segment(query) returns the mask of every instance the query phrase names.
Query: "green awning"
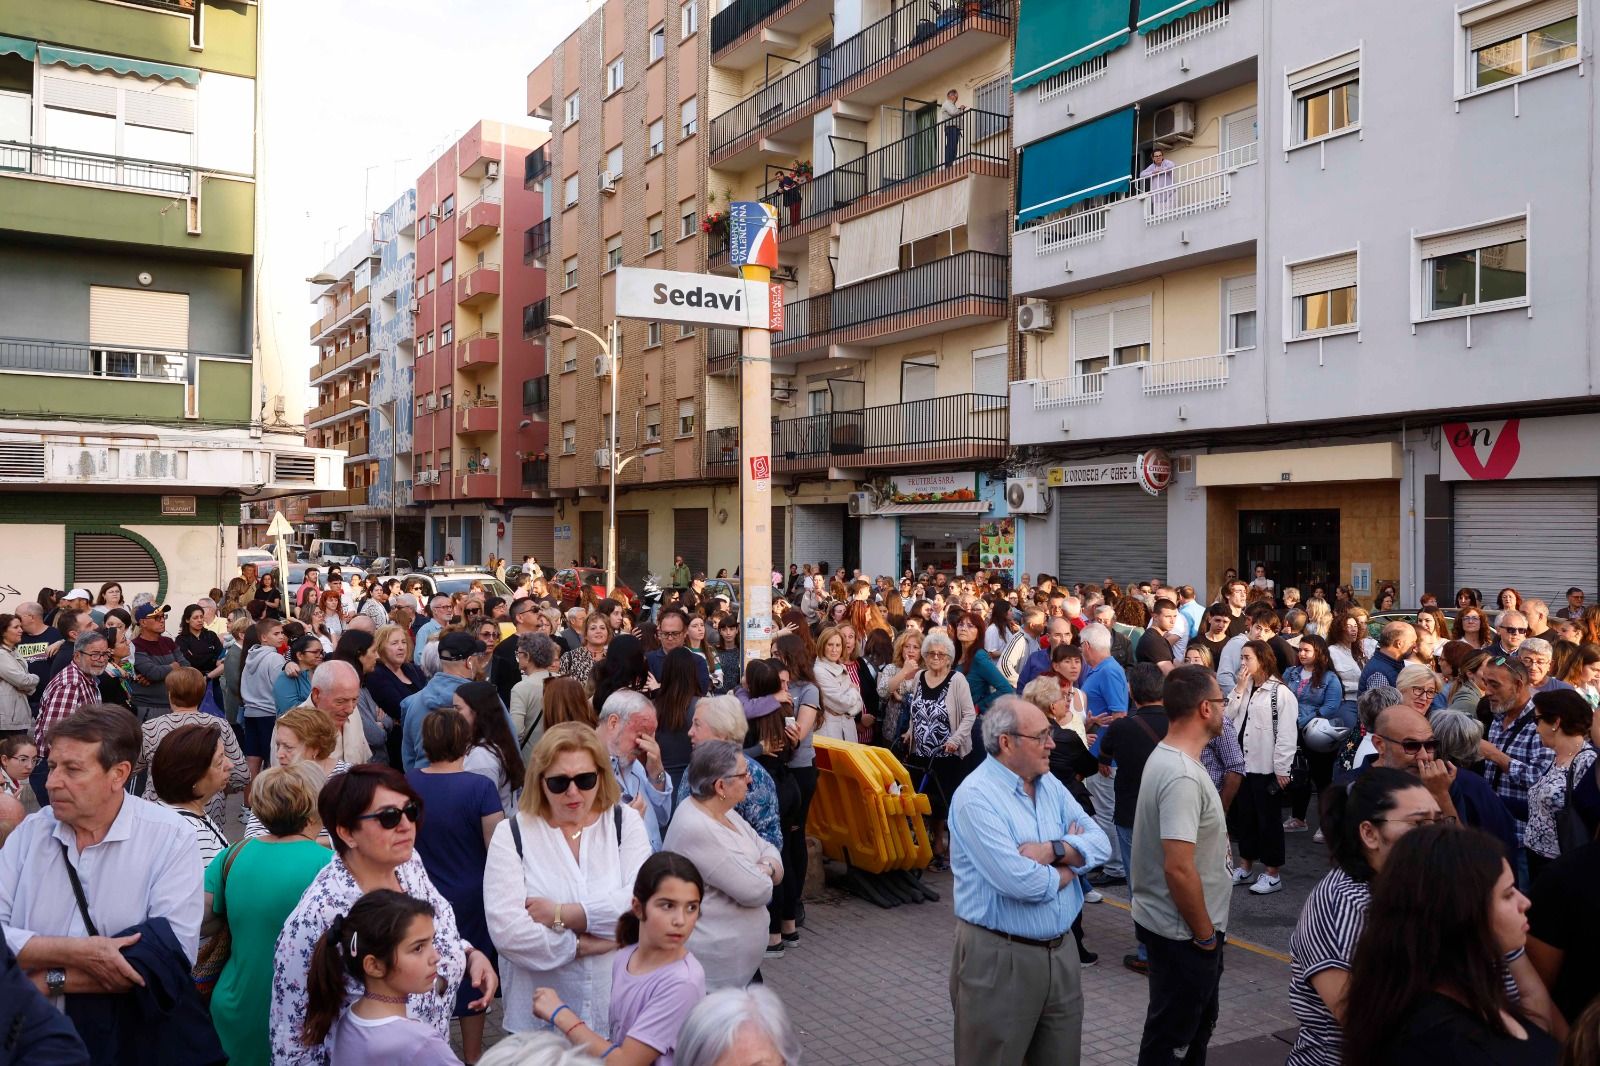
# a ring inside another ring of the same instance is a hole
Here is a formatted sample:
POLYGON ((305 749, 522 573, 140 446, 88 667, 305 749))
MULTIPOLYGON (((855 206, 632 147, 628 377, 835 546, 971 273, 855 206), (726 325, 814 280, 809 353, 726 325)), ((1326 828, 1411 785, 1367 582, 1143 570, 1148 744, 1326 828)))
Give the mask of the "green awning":
POLYGON ((179 80, 197 87, 200 77, 198 69, 129 58, 42 45, 38 49, 39 60, 46 65, 54 64, 149 77, 170 81, 179 80))
POLYGON ((1136 30, 1141 35, 1147 35, 1173 22, 1193 13, 1218 4, 1222 0, 1139 0, 1136 30))
POLYGON ((1078 201, 1125 191, 1130 187, 1135 147, 1136 109, 1130 106, 1021 148, 1018 184, 1018 225, 1064 210, 1078 201))
POLYGON ((0 35, 0 55, 13 54, 18 56, 27 61, 32 61, 36 56, 38 48, 37 43, 32 40, 0 35))
POLYGON ((1121 47, 1131 40, 1128 0, 1028 0, 1022 6, 1016 41, 1013 90, 1018 91, 1121 47))

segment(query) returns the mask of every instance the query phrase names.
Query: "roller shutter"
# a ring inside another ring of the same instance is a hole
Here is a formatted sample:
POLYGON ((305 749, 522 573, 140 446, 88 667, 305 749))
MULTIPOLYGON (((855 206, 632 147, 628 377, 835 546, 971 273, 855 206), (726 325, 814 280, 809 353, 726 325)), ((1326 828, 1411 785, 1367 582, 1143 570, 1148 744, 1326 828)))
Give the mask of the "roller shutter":
POLYGON ((683 557, 691 573, 705 573, 709 576, 712 572, 708 567, 708 539, 709 511, 705 508, 674 509, 674 555, 683 557))
POLYGON ((1541 481, 1458 482, 1454 489, 1454 585, 1481 588, 1487 598, 1506 585, 1518 589, 1522 595, 1559 603, 1570 585, 1594 589, 1600 576, 1599 524, 1600 498, 1595 480, 1551 480, 1541 481))
POLYGON ((512 544, 511 559, 518 564, 530 554, 542 567, 553 568, 555 564, 553 542, 553 516, 549 514, 514 516, 512 523, 512 544))
POLYGON ((1165 498, 1152 496, 1135 486, 1095 486, 1056 491, 1055 507, 1059 520, 1058 579, 1065 584, 1080 582, 1097 586, 1108 576, 1121 583, 1165 575, 1167 567, 1167 504, 1165 498))
POLYGON ((771 509, 771 552, 772 568, 783 573, 787 581, 787 561, 786 522, 789 509, 774 505, 771 509))
POLYGON ((649 512, 624 512, 617 515, 617 563, 618 579, 636 592, 643 588, 644 580, 649 571, 649 512))
POLYGON ((189 295, 185 293, 163 292, 98 286, 90 286, 90 340, 92 345, 125 348, 159 348, 185 350, 189 343, 189 295))
POLYGON ((794 552, 792 561, 803 565, 809 563, 814 565, 825 562, 831 573, 842 565, 844 556, 844 526, 845 508, 840 505, 794 505, 791 510, 794 526, 794 552))
POLYGON ((130 583, 158 583, 161 579, 159 564, 144 545, 121 534, 75 533, 73 537, 73 551, 72 584, 90 586, 107 581, 120 581, 130 583))

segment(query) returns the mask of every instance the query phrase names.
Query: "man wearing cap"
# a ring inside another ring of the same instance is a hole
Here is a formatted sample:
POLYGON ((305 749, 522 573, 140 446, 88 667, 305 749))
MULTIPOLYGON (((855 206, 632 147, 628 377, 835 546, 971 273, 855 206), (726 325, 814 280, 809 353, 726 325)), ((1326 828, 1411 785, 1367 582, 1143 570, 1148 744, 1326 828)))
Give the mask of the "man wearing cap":
POLYGON ((173 667, 180 664, 175 641, 165 634, 169 605, 146 604, 135 608, 134 615, 138 631, 132 642, 134 653, 134 676, 129 687, 134 710, 141 722, 170 710, 164 679, 173 667))
POLYGON ((422 723, 431 709, 450 706, 455 689, 475 679, 480 659, 488 650, 485 644, 469 632, 451 632, 437 642, 440 667, 424 688, 403 700, 401 704, 403 719, 402 761, 404 770, 409 771, 430 765, 422 746, 422 723))

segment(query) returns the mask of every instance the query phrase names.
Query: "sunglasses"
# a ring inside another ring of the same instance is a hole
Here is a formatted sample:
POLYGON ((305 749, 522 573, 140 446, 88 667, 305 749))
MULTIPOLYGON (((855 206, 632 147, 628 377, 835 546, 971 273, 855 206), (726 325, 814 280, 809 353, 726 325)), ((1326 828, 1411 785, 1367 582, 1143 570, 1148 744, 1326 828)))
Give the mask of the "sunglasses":
POLYGON ((1407 755, 1414 755, 1424 750, 1431 754, 1437 753, 1438 743, 1436 739, 1428 739, 1424 740, 1414 739, 1401 740, 1379 734, 1386 742, 1400 746, 1407 755))
POLYGON ((1508 635, 1525 635, 1529 633, 1529 629, 1525 627, 1500 626, 1500 631, 1508 635))
POLYGON ((375 812, 359 816, 357 820, 375 820, 384 830, 392 830, 398 827, 403 817, 414 825, 420 820, 420 808, 416 801, 411 801, 399 808, 390 806, 375 812))
POLYGON ((566 793, 574 783, 581 793, 591 791, 597 787, 599 778, 598 772, 592 771, 573 775, 548 775, 543 778, 544 787, 553 795, 561 795, 566 793))

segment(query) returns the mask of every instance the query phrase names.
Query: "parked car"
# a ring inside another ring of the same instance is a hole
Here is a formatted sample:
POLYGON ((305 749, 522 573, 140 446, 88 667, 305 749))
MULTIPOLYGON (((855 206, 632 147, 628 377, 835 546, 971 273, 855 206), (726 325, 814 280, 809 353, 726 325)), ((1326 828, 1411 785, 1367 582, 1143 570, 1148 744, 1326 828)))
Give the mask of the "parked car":
POLYGON ((504 583, 500 581, 485 567, 433 567, 403 575, 403 583, 421 582, 428 597, 436 594, 451 595, 469 590, 474 582, 481 582, 490 595, 499 596, 508 600, 513 596, 512 590, 504 583))
POLYGON ((365 568, 370 575, 383 576, 397 576, 410 573, 413 569, 412 563, 403 558, 398 561, 398 566, 391 571, 391 559, 387 556, 378 556, 365 568))
POLYGON ((739 590, 739 585, 726 579, 717 578, 708 580, 704 583, 702 598, 707 599, 719 597, 727 600, 730 611, 737 617, 742 617, 739 590))
POLYGON ((360 548, 354 541, 338 539, 314 538, 309 547, 310 561, 317 563, 336 563, 342 566, 351 562, 353 558, 360 555, 360 548))
MULTIPOLYGON (((1414 622, 1417 611, 1389 610, 1369 615, 1368 628, 1369 635, 1376 640, 1385 624, 1394 621, 1414 622)), ((1444 615, 1453 631, 1458 610, 1454 606, 1442 607, 1438 608, 1444 615)), ((1497 624, 1500 611, 1483 608, 1491 629, 1497 624)))
MULTIPOLYGON (((588 586, 596 597, 606 597, 606 573, 605 569, 584 567, 574 568, 569 567, 557 570, 550 580, 558 595, 561 609, 565 610, 580 603, 583 589, 588 586)), ((619 581, 615 589, 626 597, 630 610, 637 614, 640 610, 640 603, 637 595, 627 586, 619 581)))

